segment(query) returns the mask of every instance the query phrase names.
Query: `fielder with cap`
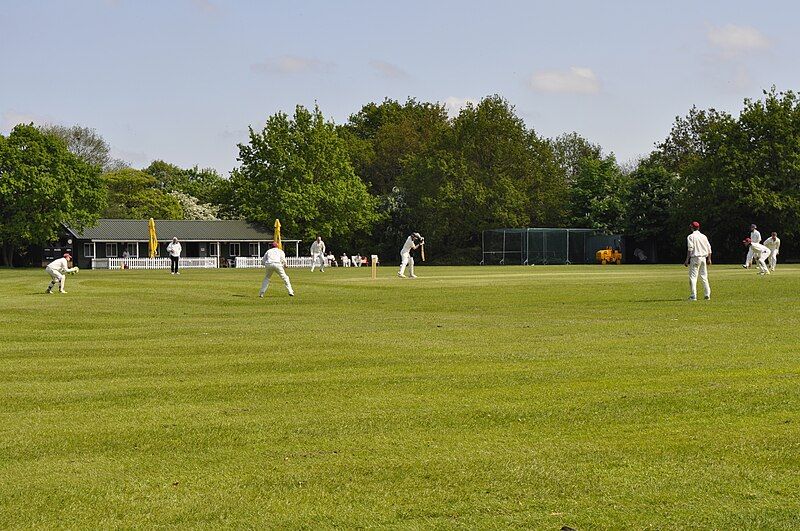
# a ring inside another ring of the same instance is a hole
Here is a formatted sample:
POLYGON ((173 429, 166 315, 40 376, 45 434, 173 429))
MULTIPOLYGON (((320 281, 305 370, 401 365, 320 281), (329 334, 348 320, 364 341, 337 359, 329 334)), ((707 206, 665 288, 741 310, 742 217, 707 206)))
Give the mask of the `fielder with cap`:
POLYGON ((410 278, 417 278, 414 272, 414 258, 411 253, 424 244, 424 238, 419 233, 414 232, 406 240, 401 250, 401 265, 397 275, 402 278, 406 278, 404 273, 407 266, 409 267, 410 278))
POLYGON ((711 256, 712 252, 710 244, 706 236, 700 232, 700 223, 695 221, 690 224, 691 232, 687 238, 687 253, 684 265, 689 268, 689 273, 690 295, 689 300, 695 301, 697 298, 696 286, 698 275, 703 283, 704 291, 704 298, 709 301, 711 294, 711 290, 707 273, 707 267, 711 265, 711 256))
POLYGON ((262 299, 269 285, 270 280, 273 273, 277 273, 284 282, 290 296, 295 296, 291 285, 290 280, 284 269, 287 263, 284 251, 280 249, 278 242, 273 242, 272 247, 267 251, 262 259, 262 262, 266 270, 265 276, 258 296, 262 299))
MULTIPOLYGON (((749 238, 749 239, 757 244, 760 244, 762 237, 755 224, 750 225, 751 232, 749 238)), ((753 260, 754 256, 754 252, 752 248, 748 248, 745 264, 743 266, 745 269, 749 268, 753 260)))
POLYGON ((770 272, 765 261, 769 258, 771 252, 769 248, 748 238, 746 238, 742 243, 746 246, 748 246, 748 255, 753 255, 757 260, 759 268, 758 274, 762 276, 769 274, 770 272))
POLYGON ((60 293, 66 293, 65 288, 65 273, 77 273, 80 269, 77 267, 70 267, 69 263, 72 259, 71 253, 65 253, 62 258, 57 259, 53 261, 46 266, 46 271, 51 277, 51 281, 45 293, 52 294, 52 290, 56 283, 58 283, 60 293))

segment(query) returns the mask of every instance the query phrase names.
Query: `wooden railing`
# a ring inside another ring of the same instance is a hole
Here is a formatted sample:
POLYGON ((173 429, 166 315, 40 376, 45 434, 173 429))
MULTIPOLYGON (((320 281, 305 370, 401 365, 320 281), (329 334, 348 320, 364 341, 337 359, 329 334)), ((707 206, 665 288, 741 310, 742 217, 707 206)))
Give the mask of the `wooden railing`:
MULTIPOLYGON (((261 257, 236 257, 235 264, 235 268, 259 268, 263 266, 261 257)), ((310 268, 312 264, 312 257, 287 257, 287 267, 292 268, 310 268)))
MULTIPOLYGON (((124 265, 124 269, 170 269, 170 259, 165 257, 152 259, 148 258, 108 258, 92 259, 92 269, 122 269, 124 265)), ((215 257, 204 258, 190 257, 184 258, 182 257, 179 264, 181 268, 218 268, 218 259, 215 257)))

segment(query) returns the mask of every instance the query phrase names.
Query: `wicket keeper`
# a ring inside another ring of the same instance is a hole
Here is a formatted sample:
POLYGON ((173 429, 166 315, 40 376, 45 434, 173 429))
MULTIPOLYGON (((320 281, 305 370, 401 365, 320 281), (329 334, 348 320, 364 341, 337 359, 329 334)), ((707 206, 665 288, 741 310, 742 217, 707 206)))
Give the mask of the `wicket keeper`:
POLYGON ((58 282, 60 293, 65 294, 65 273, 74 273, 80 270, 76 267, 70 268, 69 263, 72 259, 71 253, 65 253, 62 258, 55 260, 46 266, 46 271, 51 277, 51 281, 46 291, 47 294, 53 294, 52 289, 58 282))

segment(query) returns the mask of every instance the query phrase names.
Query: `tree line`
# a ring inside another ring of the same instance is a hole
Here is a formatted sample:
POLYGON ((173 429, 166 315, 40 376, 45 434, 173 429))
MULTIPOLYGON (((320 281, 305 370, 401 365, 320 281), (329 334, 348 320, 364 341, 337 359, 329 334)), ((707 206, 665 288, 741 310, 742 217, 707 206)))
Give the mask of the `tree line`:
POLYGON ((740 241, 751 223, 776 231, 789 243, 800 231, 800 102, 796 93, 770 89, 759 100, 745 100, 738 116, 712 109, 690 109, 646 156, 624 166, 598 145, 573 132, 547 139, 526 125, 509 102, 495 94, 467 106, 451 118, 442 104, 413 100, 369 103, 337 126, 318 109, 298 106, 292 115, 280 112, 270 116, 262 129, 250 128, 248 141, 239 144, 238 166, 225 178, 213 169, 184 168, 159 160, 140 170, 110 157, 110 146, 94 130, 82 127, 17 125, 8 136, 0 136, 0 234, 4 264, 10 264, 14 253, 55 238, 62 222, 82 228, 102 217, 137 219, 244 219, 269 225, 280 217, 285 234, 308 241, 321 234, 338 248, 393 258, 408 232, 422 232, 441 263, 477 263, 482 230, 503 227, 578 227, 623 234, 655 244, 661 261, 679 259, 683 251, 688 221, 700 220, 720 259, 739 259, 740 241))

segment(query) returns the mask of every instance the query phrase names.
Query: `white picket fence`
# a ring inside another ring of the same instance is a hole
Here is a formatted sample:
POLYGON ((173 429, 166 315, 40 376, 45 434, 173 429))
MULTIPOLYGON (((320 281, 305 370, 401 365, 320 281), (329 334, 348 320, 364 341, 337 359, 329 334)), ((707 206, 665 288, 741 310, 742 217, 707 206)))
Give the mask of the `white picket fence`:
MULTIPOLYGON (((235 268, 258 268, 263 267, 262 258, 258 257, 236 257, 235 264, 235 268)), ((287 267, 292 268, 310 268, 312 264, 312 257, 287 257, 287 267)))
MULTIPOLYGON (((92 259, 92 269, 121 269, 124 263, 126 269, 170 269, 171 263, 169 258, 164 257, 162 258, 110 258, 92 259)), ((180 268, 218 268, 218 259, 214 257, 208 258, 180 258, 180 268)))

